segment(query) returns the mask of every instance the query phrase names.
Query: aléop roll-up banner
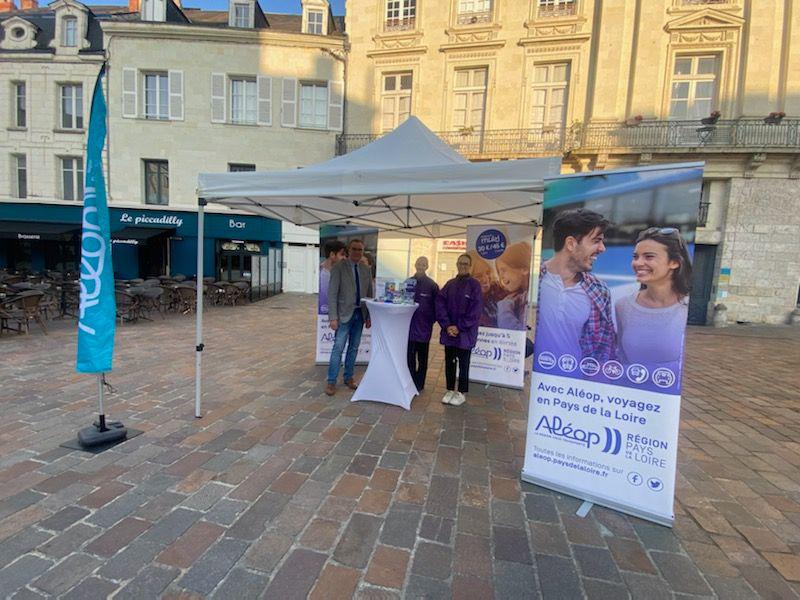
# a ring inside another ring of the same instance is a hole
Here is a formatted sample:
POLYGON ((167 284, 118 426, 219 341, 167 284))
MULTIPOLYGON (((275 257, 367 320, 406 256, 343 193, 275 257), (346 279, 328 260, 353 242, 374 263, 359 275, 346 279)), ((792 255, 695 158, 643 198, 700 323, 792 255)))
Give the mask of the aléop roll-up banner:
POLYGON ((666 525, 672 525, 684 347, 696 222, 702 179, 702 162, 567 176, 546 181, 539 293, 526 448, 522 479, 546 487, 666 525))
MULTIPOLYGON (((330 280, 330 270, 335 263, 340 260, 346 260, 346 250, 342 250, 334 256, 328 256, 329 243, 338 241, 345 245, 352 239, 361 239, 365 244, 364 260, 368 264, 373 275, 373 291, 375 278, 377 249, 377 230, 351 227, 330 226, 320 229, 320 243, 321 261, 319 265, 319 288, 317 312, 316 364, 325 364, 329 363, 335 337, 335 332, 329 327, 328 306, 328 287, 330 280)), ((362 336, 359 345, 356 364, 368 364, 371 344, 371 331, 365 327, 362 332, 362 336)))
POLYGON ((532 246, 535 233, 535 227, 523 225, 488 225, 484 226, 467 226, 467 248, 472 260, 472 275, 480 282, 483 296, 483 305, 477 342, 472 352, 470 372, 471 380, 522 389, 524 385, 524 371, 528 307, 528 294, 532 261, 532 246))

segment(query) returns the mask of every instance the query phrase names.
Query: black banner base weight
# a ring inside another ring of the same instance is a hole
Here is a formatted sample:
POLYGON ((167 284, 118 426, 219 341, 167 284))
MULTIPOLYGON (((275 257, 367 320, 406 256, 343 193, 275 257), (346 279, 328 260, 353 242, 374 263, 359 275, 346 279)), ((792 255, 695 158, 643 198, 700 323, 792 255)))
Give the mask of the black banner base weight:
POLYGON ((91 426, 80 430, 77 435, 78 443, 84 448, 89 448, 121 442, 127 438, 127 429, 123 426, 121 422, 116 421, 106 423, 106 429, 101 431, 100 424, 96 422, 91 426))

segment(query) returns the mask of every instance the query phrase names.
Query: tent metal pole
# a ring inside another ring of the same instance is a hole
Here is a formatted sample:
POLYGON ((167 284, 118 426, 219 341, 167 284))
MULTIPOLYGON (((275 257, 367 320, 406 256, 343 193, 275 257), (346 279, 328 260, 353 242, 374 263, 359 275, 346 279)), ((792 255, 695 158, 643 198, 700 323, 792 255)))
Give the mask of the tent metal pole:
POLYGON ((204 347, 202 339, 203 315, 203 292, 204 288, 203 279, 203 267, 204 261, 203 257, 204 241, 204 208, 208 202, 203 198, 198 198, 198 211, 197 252, 197 263, 196 286, 197 290, 196 303, 196 345, 195 349, 196 355, 195 392, 195 418, 202 418, 201 406, 202 384, 202 354, 204 347))

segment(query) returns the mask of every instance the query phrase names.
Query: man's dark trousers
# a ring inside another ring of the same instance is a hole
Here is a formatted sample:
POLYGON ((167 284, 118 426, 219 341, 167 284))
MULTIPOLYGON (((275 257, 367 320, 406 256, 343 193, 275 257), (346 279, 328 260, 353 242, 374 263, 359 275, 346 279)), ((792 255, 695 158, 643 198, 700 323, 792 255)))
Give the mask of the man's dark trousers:
POLYGON ((429 346, 429 342, 416 342, 409 339, 407 357, 408 365, 411 376, 418 391, 422 391, 425 383, 428 363, 429 346))

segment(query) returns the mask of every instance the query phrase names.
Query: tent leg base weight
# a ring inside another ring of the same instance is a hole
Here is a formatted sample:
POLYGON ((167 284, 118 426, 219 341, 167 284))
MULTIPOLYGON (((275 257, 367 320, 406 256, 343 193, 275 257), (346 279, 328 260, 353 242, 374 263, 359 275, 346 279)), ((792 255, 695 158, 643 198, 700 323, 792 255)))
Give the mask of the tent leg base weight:
POLYGON ((111 444, 125 440, 127 436, 127 430, 120 421, 106 422, 106 431, 100 431, 99 423, 95 422, 92 426, 82 429, 77 433, 78 443, 84 448, 93 448, 98 446, 111 444))

